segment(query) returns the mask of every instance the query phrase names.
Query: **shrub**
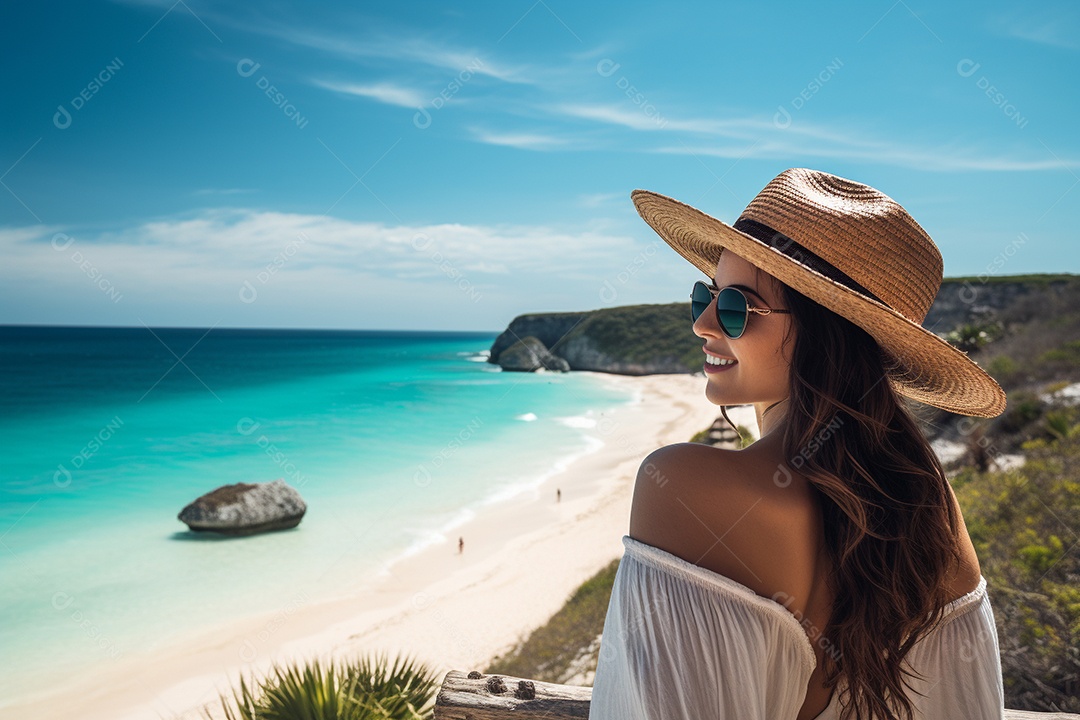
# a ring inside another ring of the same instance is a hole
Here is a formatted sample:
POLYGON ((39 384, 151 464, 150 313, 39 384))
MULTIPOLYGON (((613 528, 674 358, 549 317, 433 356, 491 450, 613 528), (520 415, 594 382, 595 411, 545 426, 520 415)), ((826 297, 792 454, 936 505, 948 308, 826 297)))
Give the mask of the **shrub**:
POLYGON ((1006 411, 1000 421, 1000 427, 1003 432, 1012 433, 1019 432, 1041 416, 1043 412, 1043 404, 1036 394, 1028 391, 1017 391, 1008 399, 1006 411))
POLYGON ((1019 369, 1015 361, 1007 355, 997 355, 988 362, 986 369, 988 373, 1000 382, 1008 382, 1015 374, 1019 369))
POLYGON ((1070 367, 1076 367, 1080 366, 1080 340, 1074 340, 1065 343, 1060 347, 1046 351, 1039 359, 1045 362, 1061 364, 1070 367))
POLYGON ((1003 328, 1000 323, 994 322, 992 323, 968 323, 947 334, 945 339, 963 352, 972 352, 1003 335, 1003 328))
POLYGON ((1051 383, 1044 388, 1044 392, 1051 395, 1059 391, 1064 389, 1072 384, 1069 380, 1065 380, 1051 383))
POLYGON ((1080 570, 1075 518, 1080 517, 1080 434, 1071 429, 1061 439, 1039 439, 1024 443, 1026 464, 1008 472, 980 472, 968 467, 951 482, 986 578, 997 624, 1006 690, 1006 706, 1028 710, 1079 712, 1080 704, 1075 688, 1080 664, 1080 570))
POLYGON ((1048 411, 1044 417, 1043 422, 1045 430, 1051 435, 1056 438, 1061 439, 1068 437, 1074 426, 1074 413, 1067 410, 1064 409, 1048 411))
MULTIPOLYGON (((283 667, 274 664, 269 677, 259 683, 253 677, 249 685, 241 676, 238 689, 234 689, 231 702, 221 695, 221 703, 228 720, 425 720, 430 717, 438 681, 425 666, 410 659, 397 658, 388 670, 388 660, 380 654, 375 658, 338 665, 332 660, 325 665, 316 659, 307 663, 296 663, 283 667)), ((204 710, 207 719, 212 717, 204 710)))

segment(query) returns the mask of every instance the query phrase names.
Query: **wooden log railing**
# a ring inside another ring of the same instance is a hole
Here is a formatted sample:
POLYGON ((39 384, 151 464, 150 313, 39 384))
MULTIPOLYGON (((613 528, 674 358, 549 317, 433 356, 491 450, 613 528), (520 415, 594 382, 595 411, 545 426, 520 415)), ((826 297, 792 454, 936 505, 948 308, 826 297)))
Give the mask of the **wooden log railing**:
MULTIPOLYGON (((434 720, 588 720, 592 687, 571 686, 496 674, 486 675, 476 671, 466 673, 452 669, 445 676, 437 696, 434 711, 434 720)), ((1005 720, 1080 720, 1080 714, 1053 712, 1048 713, 1006 709, 1004 716, 1005 720)))

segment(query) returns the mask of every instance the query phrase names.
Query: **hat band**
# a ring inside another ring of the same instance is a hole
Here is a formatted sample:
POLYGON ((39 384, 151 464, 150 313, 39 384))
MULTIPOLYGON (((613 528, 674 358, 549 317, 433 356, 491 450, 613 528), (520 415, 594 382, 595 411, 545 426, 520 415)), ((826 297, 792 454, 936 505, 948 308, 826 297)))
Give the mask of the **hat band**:
POLYGON ((785 255, 809 268, 878 302, 891 307, 863 286, 823 258, 809 250, 793 239, 760 222, 746 218, 740 218, 733 224, 733 228, 779 250, 785 255))

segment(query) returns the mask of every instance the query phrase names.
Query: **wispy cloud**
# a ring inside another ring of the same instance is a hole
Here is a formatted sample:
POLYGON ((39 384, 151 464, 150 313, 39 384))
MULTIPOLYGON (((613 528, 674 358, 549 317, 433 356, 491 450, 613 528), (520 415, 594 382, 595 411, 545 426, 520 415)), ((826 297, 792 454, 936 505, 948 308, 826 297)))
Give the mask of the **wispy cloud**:
POLYGON ((6 259, 0 277, 21 273, 49 273, 54 266, 68 270, 53 242, 56 233, 63 232, 72 239, 65 247, 92 247, 97 264, 119 276, 143 277, 148 281, 183 283, 202 273, 214 274, 252 273, 263 269, 289 246, 296 248, 280 271, 287 274, 302 273, 319 267, 346 270, 361 275, 392 275, 408 279, 441 276, 444 272, 430 257, 434 252, 463 271, 502 275, 525 267, 540 273, 558 273, 616 257, 633 243, 630 238, 587 230, 571 233, 543 226, 438 224, 400 225, 352 221, 334 217, 233 208, 213 208, 106 232, 80 233, 77 229, 51 226, 0 227, 0 250, 6 259), (551 247, 574 248, 570 253, 549 253, 542 249, 551 247))
POLYGON ((1080 22, 1075 11, 1075 5, 1071 5, 1052 8, 1041 8, 1026 6, 1021 11, 999 15, 990 19, 990 29, 997 34, 1024 40, 1036 44, 1074 49, 1080 48, 1080 22))
POLYGON ((192 194, 198 196, 222 196, 248 194, 258 192, 258 189, 248 188, 204 188, 195 190, 192 194))
POLYGON ((0 247, 8 248, 33 243, 50 241, 53 235, 64 230, 63 226, 52 226, 43 225, 0 227, 0 247))
POLYGON ((629 198, 629 192, 619 192, 617 193, 592 193, 582 194, 578 196, 578 202, 582 207, 595 208, 617 200, 624 200, 629 198))
POLYGON ((612 105, 592 104, 559 104, 551 107, 554 112, 571 117, 616 125, 639 131, 661 131, 698 133, 731 137, 748 137, 750 129, 758 123, 745 120, 734 119, 728 120, 704 119, 678 119, 663 115, 652 104, 635 110, 612 105))
POLYGON ((421 107, 425 102, 425 98, 418 92, 412 89, 390 83, 358 84, 336 82, 313 79, 312 84, 340 93, 373 99, 379 102, 392 105, 413 108, 421 107))
POLYGON ((828 158, 840 158, 871 163, 879 163, 930 171, 952 172, 973 171, 1037 171, 1080 167, 1080 161, 1065 161, 1050 157, 1043 159, 1029 159, 1001 156, 992 156, 977 152, 957 152, 955 148, 946 147, 937 151, 914 147, 895 146, 882 144, 875 148, 861 147, 827 147, 770 142, 758 142, 751 145, 687 145, 658 147, 651 151, 659 153, 700 155, 739 159, 751 158, 766 159, 789 159, 803 157, 828 158))
MULTIPOLYGON (((246 14, 200 7, 198 17, 218 25, 225 25, 241 31, 272 38, 293 45, 352 59, 366 58, 388 60, 391 64, 412 63, 435 67, 455 75, 465 72, 486 76, 509 83, 531 84, 528 66, 510 66, 478 50, 447 45, 439 36, 409 28, 397 33, 379 32, 368 27, 369 20, 358 13, 343 17, 324 28, 313 27, 301 20, 292 22, 272 20, 261 14, 246 14)), ((112 0, 119 4, 145 8, 170 9, 177 4, 175 0, 112 0)))
POLYGON ((1061 23, 1053 22, 1014 27, 1011 32, 1012 36, 1035 43, 1063 47, 1073 49, 1080 47, 1074 33, 1068 31, 1061 23))
POLYGON ((563 148, 569 143, 568 139, 543 134, 529 133, 499 132, 476 128, 470 128, 474 139, 479 142, 487 144, 498 145, 530 150, 545 150, 563 148))
MULTIPOLYGON (((99 323, 136 325, 144 317, 150 323, 183 315, 186 324, 210 323, 226 318, 226 325, 353 327, 358 323, 376 323, 388 327, 500 327, 515 314, 539 307, 568 308, 597 306, 610 296, 600 296, 607 269, 621 267, 637 251, 635 238, 597 225, 565 230, 541 225, 385 224, 314 215, 218 207, 98 233, 42 225, 0 228, 0 295, 5 296, 0 322, 25 322, 26 308, 86 307, 99 323), (375 312, 389 295, 400 299, 391 310, 375 312), (123 298, 116 302, 101 291, 107 286, 123 298), (431 313, 435 307, 442 313, 460 310, 453 318, 431 313), (423 293, 408 292, 422 283, 423 293)), ((48 315, 33 315, 35 323, 48 315)))
POLYGON ((976 148, 966 149, 951 145, 930 148, 913 144, 905 145, 869 137, 857 130, 819 126, 804 121, 781 127, 770 119, 758 117, 698 118, 669 118, 660 123, 646 113, 608 105, 562 105, 546 108, 556 113, 640 132, 658 132, 661 137, 678 137, 678 145, 647 146, 635 141, 633 148, 642 152, 698 155, 740 159, 780 159, 804 157, 838 158, 939 171, 1031 171, 1079 167, 1080 161, 1059 159, 1036 149, 1036 157, 986 152, 976 148))
POLYGON ((347 58, 371 58, 384 59, 400 63, 416 63, 442 69, 456 75, 466 72, 486 76, 510 83, 532 84, 527 68, 508 66, 481 52, 444 45, 436 38, 417 35, 384 37, 341 35, 329 31, 289 26, 262 21, 243 25, 244 30, 278 39, 295 45, 314 49, 347 58))

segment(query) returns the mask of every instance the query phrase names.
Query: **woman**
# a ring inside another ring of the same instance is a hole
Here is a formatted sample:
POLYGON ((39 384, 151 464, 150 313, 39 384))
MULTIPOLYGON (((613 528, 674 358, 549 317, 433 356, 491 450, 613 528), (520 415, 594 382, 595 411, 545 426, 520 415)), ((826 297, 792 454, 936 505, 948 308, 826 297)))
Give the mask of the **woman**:
POLYGON ((997 634, 986 585, 949 482, 903 397, 968 416, 995 417, 1006 408, 1002 388, 967 356, 921 326, 943 280, 941 255, 933 241, 898 203, 869 186, 818 171, 791 168, 773 179, 730 226, 668 197, 637 189, 631 194, 639 213, 667 243, 710 278, 695 284, 691 298, 693 330, 703 341, 707 399, 722 406, 754 405, 761 439, 738 452, 688 442, 661 448, 641 463, 629 527, 604 627, 590 713, 592 720, 727 719, 780 720, 1001 718, 1004 708, 997 634))

